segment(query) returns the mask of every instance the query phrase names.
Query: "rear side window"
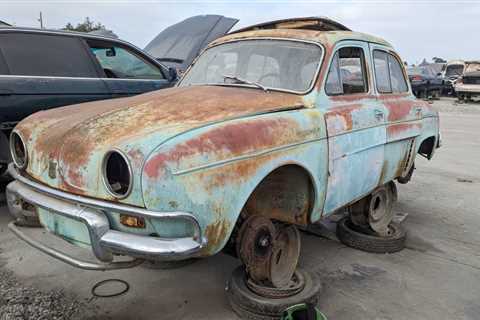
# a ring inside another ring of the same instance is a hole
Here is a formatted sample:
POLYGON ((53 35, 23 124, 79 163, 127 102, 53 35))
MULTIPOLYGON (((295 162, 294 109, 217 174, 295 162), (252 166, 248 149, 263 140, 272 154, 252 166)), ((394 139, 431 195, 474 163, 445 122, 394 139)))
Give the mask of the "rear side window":
POLYGON ((73 37, 40 34, 18 33, 6 33, 0 35, 0 48, 11 75, 66 77, 97 77, 95 68, 83 44, 79 38, 73 37))
POLYGON ((404 76, 403 70, 399 62, 393 55, 389 54, 388 53, 389 66, 392 91, 394 93, 399 93, 406 92, 408 91, 408 87, 404 76))
POLYGON ((374 58, 374 67, 375 71, 376 81, 377 90, 381 93, 398 93, 407 92, 408 88, 406 80, 404 76, 403 70, 399 62, 395 56, 386 52, 378 50, 375 50, 373 54, 374 58))
POLYGON ((377 90, 381 93, 389 93, 393 90, 391 90, 389 70, 387 53, 382 51, 374 50, 374 65, 376 82, 377 90))
POLYGON ((367 78, 366 73, 365 61, 363 49, 356 47, 345 47, 338 50, 334 57, 327 77, 325 89, 327 94, 330 95, 351 94, 368 92, 367 78))

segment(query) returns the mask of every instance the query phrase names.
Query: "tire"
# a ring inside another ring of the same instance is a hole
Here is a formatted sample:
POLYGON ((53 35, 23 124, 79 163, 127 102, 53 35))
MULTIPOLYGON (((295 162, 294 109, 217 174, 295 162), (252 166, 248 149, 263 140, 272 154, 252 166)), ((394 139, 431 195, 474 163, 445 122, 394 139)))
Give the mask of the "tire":
POLYGON ((392 222, 390 226, 393 230, 393 235, 386 237, 380 237, 374 234, 367 234, 354 230, 354 226, 350 221, 349 217, 345 217, 338 222, 336 232, 340 241, 347 246, 364 251, 374 253, 392 253, 400 251, 405 248, 406 233, 404 229, 401 225, 392 222))
POLYGON ((304 303, 311 303, 315 305, 318 300, 318 296, 321 290, 321 284, 318 278, 313 274, 297 268, 297 272, 302 274, 305 280, 305 286, 300 292, 290 297, 278 299, 263 297, 252 292, 246 285, 246 274, 243 267, 239 267, 233 271, 227 286, 227 295, 230 305, 237 315, 243 319, 258 320, 271 320, 280 318, 284 310, 293 305, 304 303))

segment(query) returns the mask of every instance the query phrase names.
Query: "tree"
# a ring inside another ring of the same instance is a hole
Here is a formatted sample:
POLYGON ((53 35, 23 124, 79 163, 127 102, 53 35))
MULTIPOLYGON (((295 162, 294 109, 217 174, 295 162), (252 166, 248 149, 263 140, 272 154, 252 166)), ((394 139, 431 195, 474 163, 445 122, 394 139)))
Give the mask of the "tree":
POLYGON ((73 24, 69 22, 63 29, 64 30, 74 31, 83 32, 89 32, 99 30, 106 30, 106 27, 102 24, 101 23, 92 21, 89 17, 88 18, 87 16, 83 22, 78 24, 74 28, 73 24))

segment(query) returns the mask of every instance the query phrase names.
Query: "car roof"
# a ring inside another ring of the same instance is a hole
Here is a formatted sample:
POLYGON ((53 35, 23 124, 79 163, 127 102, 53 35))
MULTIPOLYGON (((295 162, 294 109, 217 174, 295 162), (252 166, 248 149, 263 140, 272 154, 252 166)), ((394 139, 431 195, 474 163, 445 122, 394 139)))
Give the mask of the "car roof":
POLYGON ((263 29, 259 30, 253 30, 231 33, 218 39, 210 44, 209 47, 217 45, 222 43, 249 38, 269 38, 290 39, 304 41, 310 41, 319 43, 325 45, 326 47, 330 47, 337 42, 345 40, 356 40, 380 44, 388 47, 393 48, 391 44, 380 38, 370 35, 358 32, 348 31, 320 31, 300 29, 263 29))
POLYGON ((74 31, 64 30, 47 29, 43 29, 23 27, 0 26, 0 32, 15 32, 34 33, 56 35, 60 35, 65 36, 86 38, 91 39, 98 40, 102 40, 111 42, 115 42, 133 47, 141 51, 141 49, 130 43, 126 41, 107 36, 96 34, 87 33, 74 31))
POLYGON ((255 30, 268 29, 301 29, 305 30, 328 31, 340 30, 345 31, 351 31, 349 28, 338 22, 330 19, 326 17, 296 17, 298 18, 293 18, 277 20, 270 21, 257 24, 239 29, 231 33, 236 33, 255 30))
POLYGON ((112 42, 132 48, 140 52, 150 59, 153 63, 166 69, 167 67, 162 64, 149 54, 133 44, 123 40, 116 38, 94 34, 74 31, 64 30, 43 29, 22 27, 0 26, 0 33, 6 32, 7 33, 13 32, 28 33, 34 33, 50 35, 56 35, 74 37, 80 37, 80 38, 96 40, 112 42))

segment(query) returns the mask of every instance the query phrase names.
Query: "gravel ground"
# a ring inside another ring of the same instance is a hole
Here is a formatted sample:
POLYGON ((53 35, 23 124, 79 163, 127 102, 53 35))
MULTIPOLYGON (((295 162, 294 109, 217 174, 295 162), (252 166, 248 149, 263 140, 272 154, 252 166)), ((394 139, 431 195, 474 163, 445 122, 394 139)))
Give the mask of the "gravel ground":
POLYGON ((79 301, 73 297, 66 294, 61 290, 51 290, 47 292, 43 292, 33 287, 24 285, 17 280, 11 271, 0 267, 0 320, 4 320, 37 319, 35 320, 51 319, 62 320, 79 318, 80 310, 85 309, 85 303, 79 301))
POLYGON ((434 100, 432 103, 434 108, 440 112, 450 113, 471 114, 476 114, 480 113, 480 101, 478 101, 467 103, 461 103, 455 98, 448 98, 444 97, 439 100, 434 100))

